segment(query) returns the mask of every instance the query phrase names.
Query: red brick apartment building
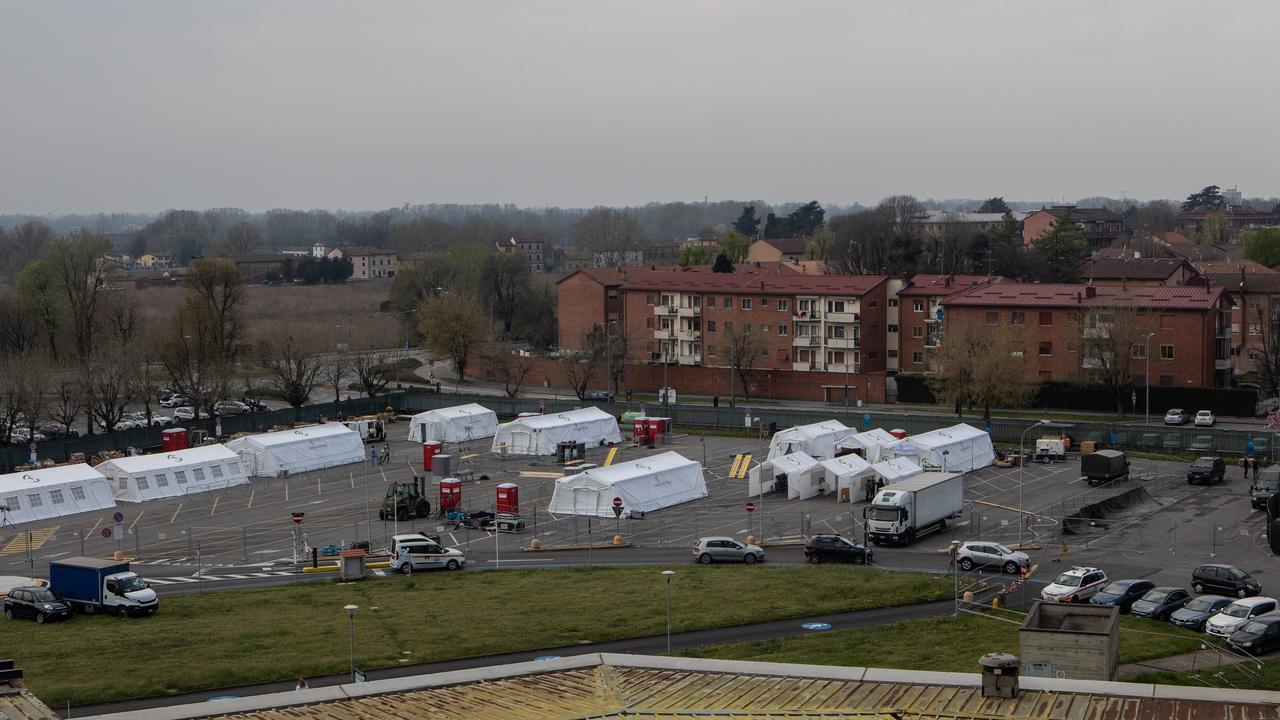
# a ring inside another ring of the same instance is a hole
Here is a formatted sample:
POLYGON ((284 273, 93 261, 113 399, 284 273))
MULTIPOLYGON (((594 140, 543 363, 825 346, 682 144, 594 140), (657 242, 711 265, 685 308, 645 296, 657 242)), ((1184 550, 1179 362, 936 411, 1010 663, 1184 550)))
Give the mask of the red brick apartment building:
POLYGON ((1082 338, 1100 326, 1113 321, 1115 312, 1134 310, 1138 339, 1151 334, 1149 341, 1136 343, 1131 349, 1130 371, 1136 385, 1145 383, 1146 357, 1150 352, 1150 373, 1153 384, 1168 386, 1228 387, 1230 378, 1229 304, 1221 288, 1202 286, 1091 286, 1072 284, 997 283, 970 288, 942 300, 946 331, 966 325, 994 327, 1013 324, 1025 341, 1022 352, 1028 361, 1028 372, 1035 372, 1043 380, 1088 380, 1092 361, 1081 352, 1082 338))
POLYGON ((1082 208, 1071 206, 1055 206, 1030 213, 1023 221, 1023 240, 1027 247, 1033 246, 1038 239, 1050 232, 1057 223, 1067 217, 1081 230, 1087 246, 1087 251, 1091 253, 1109 246, 1115 241, 1125 236, 1125 231, 1123 217, 1112 211, 1100 208, 1082 208))
POLYGON ((897 294, 897 306, 899 322, 896 326, 898 340, 897 349, 898 369, 904 372, 922 372, 927 370, 928 351, 940 346, 943 319, 939 309, 942 301, 954 293, 976 286, 1005 280, 997 276, 961 275, 927 275, 921 274, 911 278, 897 294))
POLYGON ((1263 351, 1264 344, 1269 338, 1264 333, 1269 323, 1273 328, 1280 319, 1280 273, 1268 272, 1242 272, 1221 273, 1209 272, 1203 274, 1197 281, 1222 289, 1226 296, 1230 314, 1229 339, 1230 361, 1234 375, 1241 375, 1257 371, 1256 355, 1263 351))

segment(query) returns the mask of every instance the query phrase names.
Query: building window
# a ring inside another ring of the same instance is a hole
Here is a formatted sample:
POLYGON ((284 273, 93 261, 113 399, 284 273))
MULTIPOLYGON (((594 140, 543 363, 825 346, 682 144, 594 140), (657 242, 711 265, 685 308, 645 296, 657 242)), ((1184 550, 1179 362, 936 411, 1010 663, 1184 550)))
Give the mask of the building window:
POLYGON ((1248 306, 1250 310, 1258 310, 1260 306, 1260 298, 1256 296, 1253 296, 1248 298, 1248 306))
POLYGON ((710 320, 706 322, 706 331, 709 333, 716 333, 716 322, 710 320))
POLYGON ((986 325, 994 326, 999 324, 999 312, 989 311, 985 315, 985 321, 986 325))
POLYGON ((887 325, 887 332, 892 333, 898 333, 899 329, 898 325, 892 324, 887 325))
POLYGON ((646 325, 648 329, 655 329, 655 318, 651 317, 646 317, 646 325))
POLYGON ((923 364, 924 360, 923 352, 912 352, 912 364, 923 364))
POLYGON ((1011 324, 1016 325, 1025 325, 1025 312, 1016 311, 1011 314, 1011 324))
POLYGON ((1160 326, 1162 330, 1171 330, 1174 326, 1174 316, 1171 314, 1162 314, 1160 320, 1160 326))
POLYGON ((1011 351, 1010 356, 1012 358, 1021 360, 1025 357, 1024 351, 1018 350, 1016 351, 1011 351))
POLYGON ((1050 311, 1042 311, 1038 313, 1039 317, 1038 321, 1040 326, 1051 326, 1053 323, 1053 313, 1050 311))
POLYGON ((780 311, 787 311, 789 308, 789 301, 786 299, 779 299, 777 302, 777 309, 780 311))
POLYGON ((913 301, 913 312, 920 313, 924 311, 924 306, 922 301, 913 301))
POLYGON ((842 325, 832 325, 828 327, 828 337, 833 338, 841 339, 845 337, 845 327, 842 325))
POLYGON ((833 301, 829 300, 827 303, 827 312, 841 313, 845 312, 845 302, 842 300, 837 300, 833 301))
POLYGON ((724 324, 724 331, 727 333, 733 333, 733 323, 727 320, 724 324))
POLYGON ((761 298, 759 302, 761 308, 765 308, 769 307, 769 298, 761 298))
POLYGON ((656 298, 654 294, 646 294, 646 304, 649 306, 654 306, 656 302, 656 298))
POLYGON ((1160 360, 1171 360, 1175 358, 1174 345, 1170 344, 1162 344, 1160 347, 1160 360))
POLYGON ((752 306, 751 298, 742 298, 740 301, 740 310, 750 310, 752 306))
POLYGON ((788 325, 779 325, 777 334, 781 336, 788 336, 788 325))
POLYGON ((1131 351, 1131 359, 1144 360, 1146 357, 1146 346, 1143 344, 1133 344, 1131 351))
POLYGON ((870 308, 878 308, 878 301, 876 300, 869 300, 868 304, 870 308))
POLYGON ((892 298, 888 300, 888 307, 897 307, 898 305, 898 301, 896 298, 892 298))
POLYGON ((723 298, 723 309, 732 309, 732 298, 727 296, 723 298))
POLYGON ((1052 371, 1040 371, 1039 374, 1041 381, 1052 381, 1052 371))
POLYGON ((872 350, 873 351, 869 351, 868 357, 873 360, 878 358, 878 351, 872 350))
POLYGON ((887 352, 887 358, 894 359, 898 357, 898 350, 888 349, 887 352))
POLYGON ((912 326, 912 338, 923 338, 923 330, 922 326, 912 326))
POLYGON ((1255 336, 1261 334, 1261 323, 1249 323, 1248 328, 1248 333, 1255 336))
POLYGON ((1052 342, 1039 342, 1039 355, 1044 356, 1052 356, 1052 342))
POLYGON ((749 322, 743 322, 741 328, 742 334, 750 334, 752 326, 749 322))
POLYGON ((770 329, 770 325, 766 323, 760 323, 759 329, 761 334, 768 334, 770 329))
POLYGON ((1159 385, 1168 387, 1173 385, 1173 375, 1161 375, 1159 378, 1159 385))

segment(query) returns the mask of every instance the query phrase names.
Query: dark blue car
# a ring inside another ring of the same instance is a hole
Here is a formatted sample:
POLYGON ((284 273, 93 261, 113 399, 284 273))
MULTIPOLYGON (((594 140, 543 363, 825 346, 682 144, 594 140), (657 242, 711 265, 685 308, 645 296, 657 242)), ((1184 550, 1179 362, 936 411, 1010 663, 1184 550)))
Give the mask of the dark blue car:
POLYGON ((1135 616, 1163 621, 1187 604, 1191 598, 1190 593, 1184 589, 1175 587, 1158 587, 1149 591, 1131 605, 1130 612, 1135 616))
POLYGON ((1148 592, 1155 588, 1154 581, 1140 579, 1123 579, 1112 582, 1105 586, 1091 598, 1090 603, 1096 605, 1118 607, 1122 613, 1129 612, 1130 606, 1148 592))
POLYGON ((1205 623, 1210 617, 1220 612, 1234 601, 1230 598, 1218 595, 1202 595, 1192 599, 1184 606, 1174 612, 1168 620, 1171 624, 1197 631, 1203 631, 1205 623))

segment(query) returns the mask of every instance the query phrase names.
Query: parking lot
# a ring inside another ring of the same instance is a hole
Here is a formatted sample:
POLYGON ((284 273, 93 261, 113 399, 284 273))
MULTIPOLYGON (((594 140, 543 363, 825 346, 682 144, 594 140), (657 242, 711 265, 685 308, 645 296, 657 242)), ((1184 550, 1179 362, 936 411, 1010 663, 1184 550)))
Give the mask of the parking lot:
MULTIPOLYGON (((509 534, 457 528, 437 516, 400 523, 379 521, 377 510, 388 482, 421 474, 421 448, 404 440, 406 424, 390 425, 392 457, 386 465, 359 464, 278 479, 254 479, 251 484, 227 490, 138 504, 121 503, 123 537, 103 538, 103 528, 115 528, 112 512, 97 512, 0 529, 0 575, 46 574, 49 559, 76 554, 107 555, 118 548, 136 560, 138 571, 151 578, 238 576, 238 580, 289 572, 299 551, 366 540, 382 548, 394 532, 425 531, 441 534, 444 543, 464 549, 473 568, 605 563, 685 562, 696 538, 709 535, 764 538, 770 562, 802 562, 799 540, 822 531, 862 536, 862 498, 851 507, 828 495, 801 501, 786 500, 783 492, 747 498, 747 480, 727 477, 735 455, 751 453, 757 461, 768 448, 757 439, 675 434, 669 446, 620 448, 614 463, 672 450, 703 463, 710 497, 636 518, 553 517, 546 512, 560 468, 551 458, 499 457, 490 453, 487 441, 448 447, 456 473, 465 476, 462 505, 468 511, 494 511, 496 485, 510 481, 518 484, 525 530, 509 534), (622 536, 624 548, 607 548, 616 532, 622 536), (545 552, 526 552, 536 536, 545 552), (304 513, 301 524, 294 525, 291 513, 304 513), (754 512, 746 513, 747 500, 754 501, 754 512)), ((889 567, 938 570, 947 568, 945 549, 951 540, 985 540, 1034 546, 1030 553, 1039 566, 1031 581, 1046 581, 1063 568, 1082 563, 1101 567, 1112 577, 1147 577, 1162 583, 1187 585, 1192 567, 1202 562, 1234 563, 1280 591, 1280 573, 1266 545, 1263 513, 1249 508, 1248 485, 1232 467, 1226 485, 1189 487, 1183 478, 1186 463, 1134 461, 1134 474, 1144 476, 1118 488, 1091 488, 1079 478, 1079 461, 1072 457, 1067 462, 1006 469, 986 468, 968 475, 965 513, 943 533, 926 537, 908 548, 877 548, 876 562, 889 567), (1110 517, 1080 524, 1077 534, 1062 535, 1061 518, 1092 502, 1136 485, 1146 487, 1148 497, 1110 517)), ((609 448, 590 448, 586 461, 601 464, 609 448)))

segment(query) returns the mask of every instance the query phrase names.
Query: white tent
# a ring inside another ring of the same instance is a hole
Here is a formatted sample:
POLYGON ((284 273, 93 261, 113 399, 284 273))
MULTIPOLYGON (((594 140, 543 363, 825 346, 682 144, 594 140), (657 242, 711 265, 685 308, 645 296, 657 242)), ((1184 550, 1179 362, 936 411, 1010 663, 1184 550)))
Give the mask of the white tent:
POLYGON ((995 457, 990 435, 984 431, 965 424, 958 424, 907 438, 916 446, 920 467, 930 471, 965 472, 989 466, 994 462, 995 457))
POLYGON ((864 432, 847 436, 837 443, 837 449, 852 449, 870 463, 874 463, 892 457, 891 448, 902 441, 880 427, 864 432))
MULTIPOLYGON (((749 483, 748 494, 753 496, 765 492, 771 492, 778 489, 777 476, 782 475, 786 476, 789 488, 794 479, 802 483, 804 477, 810 469, 816 466, 817 460, 805 452, 796 452, 788 455, 769 459, 756 465, 749 473, 749 483)), ((790 488, 787 496, 791 498, 790 488)))
POLYGON ((675 452, 664 453, 610 466, 593 468, 557 479, 549 509, 553 515, 584 515, 613 519, 613 498, 622 499, 623 512, 649 512, 706 497, 708 493, 700 464, 675 452))
POLYGON ((910 458, 900 457, 875 463, 871 467, 878 477, 883 479, 887 485, 922 473, 923 469, 910 458))
POLYGON ((250 435, 227 442, 226 447, 238 454, 248 475, 260 477, 280 477, 302 472, 361 462, 365 456, 364 446, 360 434, 340 423, 327 423, 288 430, 250 435))
POLYGON ((771 459, 802 451, 815 458, 823 459, 835 456, 835 448, 838 441, 855 433, 854 429, 849 428, 835 419, 823 422, 789 428, 775 433, 770 443, 768 458, 771 459))
POLYGON ((7 507, 7 512, 2 514, 4 522, 16 524, 90 511, 116 507, 106 476, 88 465, 81 463, 0 475, 0 506, 7 507))
MULTIPOLYGON (((873 479, 875 474, 870 464, 860 456, 851 454, 821 461, 811 475, 815 475, 819 492, 826 492, 834 488, 841 491, 848 490, 850 495, 856 494, 856 489, 864 478, 873 479)), ((842 495, 837 492, 837 500, 842 495)))
POLYGON ((239 456, 224 445, 216 444, 175 451, 126 457, 108 460, 98 465, 96 469, 107 477, 117 501, 137 502, 225 488, 249 483, 249 479, 239 456))
POLYGON ((431 441, 455 443, 492 437, 496 434, 498 427, 496 412, 475 403, 436 409, 417 414, 411 419, 408 437, 408 441, 421 443, 431 441))
POLYGON ((498 427, 492 446, 492 452, 522 455, 554 455, 559 442, 583 442, 589 447, 621 442, 621 438, 616 418, 596 407, 587 407, 569 411, 519 418, 498 427))

